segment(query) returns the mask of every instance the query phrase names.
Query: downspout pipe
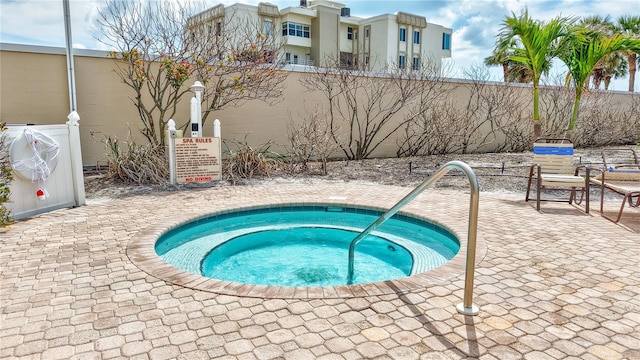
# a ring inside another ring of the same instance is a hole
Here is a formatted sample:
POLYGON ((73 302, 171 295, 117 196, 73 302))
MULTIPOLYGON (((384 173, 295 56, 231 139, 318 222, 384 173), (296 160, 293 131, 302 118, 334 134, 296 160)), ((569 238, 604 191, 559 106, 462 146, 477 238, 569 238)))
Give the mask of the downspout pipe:
POLYGON ((63 0, 64 21, 65 25, 66 53, 67 62, 68 78, 69 95, 70 103, 70 111, 72 112, 77 111, 76 89, 75 84, 74 66, 73 53, 73 47, 71 27, 69 0, 63 0))

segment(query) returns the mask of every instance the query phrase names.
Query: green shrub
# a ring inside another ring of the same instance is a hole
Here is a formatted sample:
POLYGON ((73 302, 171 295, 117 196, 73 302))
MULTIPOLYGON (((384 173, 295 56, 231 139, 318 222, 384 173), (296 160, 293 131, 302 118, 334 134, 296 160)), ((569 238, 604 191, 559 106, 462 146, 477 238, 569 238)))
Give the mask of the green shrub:
POLYGON ((7 139, 6 127, 4 123, 0 123, 0 225, 4 226, 12 221, 10 210, 4 205, 9 202, 10 190, 10 184, 12 180, 12 170, 9 155, 9 145, 7 139))

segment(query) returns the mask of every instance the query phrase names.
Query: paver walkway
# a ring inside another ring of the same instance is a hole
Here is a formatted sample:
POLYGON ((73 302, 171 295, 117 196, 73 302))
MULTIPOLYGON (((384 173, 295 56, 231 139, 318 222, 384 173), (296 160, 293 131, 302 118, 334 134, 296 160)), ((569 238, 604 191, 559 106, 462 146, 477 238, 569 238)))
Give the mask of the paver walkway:
MULTIPOLYGON (((472 317, 456 313, 455 305, 462 301, 464 274, 459 273, 408 292, 326 299, 288 299, 230 296, 182 287, 160 279, 138 268, 128 257, 127 246, 131 240, 169 224, 217 210, 264 204, 314 202, 349 203, 388 208, 412 189, 400 187, 341 183, 328 184, 227 187, 132 197, 49 213, 0 229, 0 358, 51 359, 383 359, 640 359, 640 235, 593 214, 587 215, 567 204, 543 204, 544 213, 538 213, 518 195, 480 194, 479 238, 485 250, 479 254, 475 280, 474 303, 480 307, 480 314, 472 317)), ((465 239, 469 195, 459 191, 435 190, 419 196, 405 210, 427 216, 452 228, 465 239)), ((627 216, 640 217, 638 210, 631 210, 627 216)))

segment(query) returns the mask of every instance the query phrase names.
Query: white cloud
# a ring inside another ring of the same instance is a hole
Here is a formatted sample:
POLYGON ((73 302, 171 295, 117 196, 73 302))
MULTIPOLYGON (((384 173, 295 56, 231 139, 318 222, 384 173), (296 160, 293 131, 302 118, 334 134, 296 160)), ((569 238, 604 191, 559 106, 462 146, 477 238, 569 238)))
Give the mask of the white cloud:
MULTIPOLYGON (((408 12, 425 16, 428 22, 436 23, 453 29, 452 47, 453 61, 456 67, 464 67, 483 62, 484 58, 490 55, 497 35, 505 18, 513 13, 519 15, 523 9, 527 8, 531 17, 541 20, 547 20, 559 16, 610 15, 614 21, 623 14, 638 13, 640 1, 636 0, 401 0, 397 1, 367 0, 339 1, 351 8, 351 15, 365 17, 400 11, 408 12)), ((6 42, 65 47, 64 19, 61 0, 0 0, 0 42, 6 42)), ((73 42, 75 47, 104 50, 107 48, 93 37, 98 33, 95 21, 98 15, 98 7, 104 4, 104 0, 70 0, 73 42)), ((227 5, 235 3, 246 3, 255 5, 263 0, 196 0, 208 8, 221 3, 227 5)), ((299 6, 300 0, 270 0, 280 8, 299 6)), ((626 90, 627 79, 614 81, 615 90, 626 90)), ((173 0, 184 2, 188 0, 173 0)))
MULTIPOLYGON (((472 66, 483 62, 484 58, 491 54, 496 35, 498 34, 506 17, 513 14, 520 15, 523 10, 528 9, 529 15, 535 19, 546 21, 559 16, 576 17, 581 17, 593 15, 610 16, 612 21, 616 21, 621 15, 638 12, 640 1, 636 0, 555 0, 551 1, 543 0, 458 0, 450 2, 448 7, 440 9, 439 13, 434 17, 427 16, 428 21, 452 27, 454 32, 452 40, 452 60, 455 64, 455 76, 461 76, 462 68, 472 66)), ((628 87, 628 78, 613 80, 610 89, 625 91, 628 87)), ((501 80, 501 69, 492 68, 492 72, 495 76, 495 80, 501 80)), ((560 62, 552 72, 555 76, 563 70, 560 62)), ((636 84, 640 82, 637 75, 636 84)))
POLYGON ((23 2, 21 1, 3 1, 0 5, 0 21, 2 25, 2 42, 6 39, 17 39, 29 43, 39 43, 45 45, 52 45, 59 42, 59 35, 61 32, 64 40, 64 26, 62 21, 60 21, 63 17, 62 1, 23 2), (53 14, 59 14, 60 19, 56 18, 53 14))

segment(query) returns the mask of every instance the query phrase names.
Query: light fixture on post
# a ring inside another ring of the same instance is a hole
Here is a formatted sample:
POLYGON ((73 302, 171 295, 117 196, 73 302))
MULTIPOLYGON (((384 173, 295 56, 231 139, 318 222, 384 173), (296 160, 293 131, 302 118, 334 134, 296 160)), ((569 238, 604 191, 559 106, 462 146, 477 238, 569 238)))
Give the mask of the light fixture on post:
POLYGON ((193 85, 189 88, 195 94, 195 98, 197 101, 197 119, 192 119, 192 124, 197 122, 197 127, 198 137, 202 137, 202 112, 201 107, 202 97, 202 93, 205 89, 205 86, 199 81, 195 81, 193 85))

